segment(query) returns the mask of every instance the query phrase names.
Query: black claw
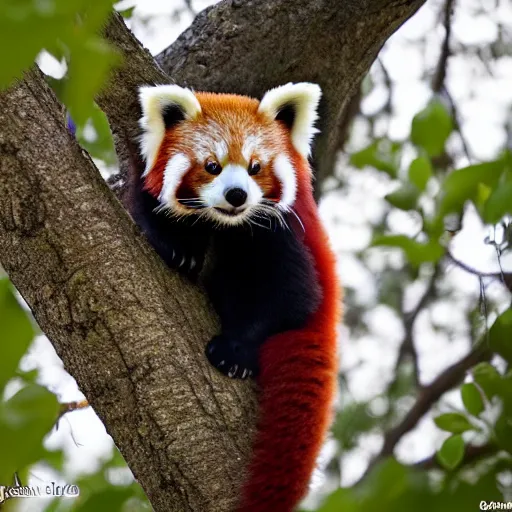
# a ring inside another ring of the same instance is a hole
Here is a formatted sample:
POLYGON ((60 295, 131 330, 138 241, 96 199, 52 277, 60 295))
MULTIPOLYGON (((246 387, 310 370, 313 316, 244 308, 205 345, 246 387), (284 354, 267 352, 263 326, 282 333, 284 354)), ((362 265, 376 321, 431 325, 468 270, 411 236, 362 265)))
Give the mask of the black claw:
POLYGON ((207 357, 210 363, 222 373, 231 378, 247 379, 256 372, 257 366, 257 352, 252 345, 248 344, 248 348, 242 343, 233 341, 220 335, 213 338, 207 345, 205 351, 207 357))
POLYGON ((184 250, 179 245, 172 248, 172 255, 166 259, 167 265, 171 268, 177 270, 181 273, 186 275, 193 281, 197 278, 202 268, 202 257, 195 253, 189 253, 184 250))

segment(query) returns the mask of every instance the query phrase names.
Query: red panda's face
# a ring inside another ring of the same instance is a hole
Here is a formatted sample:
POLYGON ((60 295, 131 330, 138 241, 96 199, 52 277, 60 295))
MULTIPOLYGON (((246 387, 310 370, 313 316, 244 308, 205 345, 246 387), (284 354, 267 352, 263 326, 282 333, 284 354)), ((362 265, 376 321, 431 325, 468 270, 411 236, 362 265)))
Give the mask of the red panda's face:
POLYGON ((260 102, 248 97, 222 94, 198 93, 173 85, 167 86, 145 87, 141 89, 141 103, 144 116, 141 121, 143 132, 141 145, 146 167, 143 177, 145 189, 159 200, 162 207, 177 215, 198 214, 219 224, 231 225, 254 221, 273 215, 279 219, 280 213, 292 207, 297 193, 297 169, 293 162, 303 158, 301 169, 309 169, 307 162, 311 140, 315 132, 316 108, 321 94, 318 86, 304 83, 286 85, 268 92, 260 102))

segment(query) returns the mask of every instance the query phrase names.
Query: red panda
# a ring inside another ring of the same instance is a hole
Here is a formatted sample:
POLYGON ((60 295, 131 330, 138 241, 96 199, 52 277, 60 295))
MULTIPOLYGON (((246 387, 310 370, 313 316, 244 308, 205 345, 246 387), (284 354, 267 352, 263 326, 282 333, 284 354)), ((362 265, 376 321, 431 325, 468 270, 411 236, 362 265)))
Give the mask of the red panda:
POLYGON ((129 207, 132 215, 156 250, 169 266, 204 280, 210 299, 221 320, 221 332, 206 344, 205 353, 211 364, 226 376, 234 378, 255 377, 260 389, 258 427, 246 480, 242 487, 237 512, 291 512, 306 493, 319 451, 330 423, 337 376, 336 326, 340 319, 340 299, 334 259, 312 195, 312 172, 308 162, 321 91, 317 85, 309 83, 289 84, 267 91, 261 101, 244 96, 196 92, 174 85, 148 86, 140 89, 142 113, 141 153, 146 167, 131 180, 129 207), (203 264, 208 251, 208 265, 203 264))

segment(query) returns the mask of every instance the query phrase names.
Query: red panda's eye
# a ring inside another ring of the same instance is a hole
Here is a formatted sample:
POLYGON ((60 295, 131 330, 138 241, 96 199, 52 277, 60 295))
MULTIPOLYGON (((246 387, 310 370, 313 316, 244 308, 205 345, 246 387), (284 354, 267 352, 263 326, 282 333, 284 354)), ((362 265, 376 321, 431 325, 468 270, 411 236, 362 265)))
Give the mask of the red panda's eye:
POLYGON ((252 162, 249 167, 248 172, 250 176, 256 175, 261 169, 261 165, 257 162, 252 162))
POLYGON ((213 161, 207 161, 205 164, 205 170, 209 173, 213 175, 218 175, 222 171, 222 167, 217 162, 213 161))

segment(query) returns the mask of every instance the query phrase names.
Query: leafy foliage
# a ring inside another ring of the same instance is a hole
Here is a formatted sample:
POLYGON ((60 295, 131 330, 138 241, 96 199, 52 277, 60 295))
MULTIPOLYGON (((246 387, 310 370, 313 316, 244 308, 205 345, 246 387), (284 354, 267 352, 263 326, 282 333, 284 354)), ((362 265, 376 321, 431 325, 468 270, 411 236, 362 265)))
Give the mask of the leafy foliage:
MULTIPOLYGON (((479 477, 470 484, 465 482, 447 481, 438 486, 431 486, 426 474, 399 464, 395 460, 390 459, 378 464, 359 487, 340 489, 334 492, 317 511, 320 512, 358 512, 362 510, 403 511, 415 510, 429 512, 433 510, 447 512, 454 510, 468 510, 483 500, 497 501, 503 498, 496 485, 495 480, 497 468, 493 468, 488 474, 479 477)), ((455 448, 454 453, 459 449, 455 448)))
POLYGON ((466 431, 471 430, 474 428, 470 422, 463 414, 457 413, 447 413, 439 416, 434 419, 436 425, 441 429, 455 434, 459 434, 466 431))
POLYGON ((8 86, 34 63, 35 59, 42 50, 46 50, 60 61, 64 59, 68 66, 68 71, 62 87, 62 97, 76 123, 83 124, 91 114, 93 106, 93 98, 102 85, 109 69, 118 59, 115 53, 98 34, 113 6, 113 0, 100 0, 93 2, 82 0, 4 0, 0 5, 0 47, 14 49, 14 51, 2 51, 0 71, 0 89, 8 86))
MULTIPOLYGON (((21 471, 29 465, 40 460, 44 453, 41 441, 54 425, 58 415, 58 405, 55 396, 43 387, 33 382, 27 382, 18 392, 0 402, 0 451, 2 455, 0 467, 0 482, 10 483, 15 472, 21 471)), ((2 356, 0 360, 0 392, 5 396, 6 386, 13 377, 18 376, 17 369, 22 356, 28 348, 34 334, 34 329, 28 315, 18 303, 7 279, 3 278, 0 282, 0 344, 2 348, 2 356)))
POLYGON ((427 107, 415 116, 412 123, 411 134, 411 139, 414 144, 425 151, 429 157, 434 157, 439 156, 444 150, 446 142, 453 129, 453 122, 451 116, 442 102, 438 99, 434 98, 427 106, 427 107))
POLYGON ((458 466, 462 460, 464 455, 464 440, 460 434, 454 434, 445 440, 437 453, 437 457, 442 466, 447 469, 451 470, 458 466))
MULTIPOLYGON (((421 402, 422 390, 411 380, 402 394, 393 394, 404 374, 411 375, 405 354, 414 354, 413 336, 416 317, 442 295, 439 286, 450 252, 451 236, 447 236, 447 228, 453 217, 463 218, 470 204, 483 223, 508 225, 512 202, 511 175, 511 153, 505 150, 497 159, 453 169, 446 144, 454 131, 454 121, 443 100, 434 97, 413 119, 409 139, 398 143, 379 138, 350 156, 351 169, 375 170, 394 190, 383 196, 386 206, 383 217, 373 227, 373 238, 367 250, 360 254, 363 262, 367 252, 394 248, 402 253, 404 262, 399 269, 396 258, 392 267, 380 269, 377 279, 380 289, 377 300, 393 309, 402 322, 405 332, 394 379, 380 398, 387 400, 387 410, 380 416, 369 414, 368 402, 350 404, 339 412, 332 432, 343 453, 357 448, 368 433, 394 433, 403 428, 405 434, 415 410, 410 408, 408 418, 393 402, 407 398, 421 402), (403 307, 406 287, 424 280, 430 274, 432 283, 418 302, 418 309, 405 314, 403 307), (398 210, 413 218, 417 229, 414 236, 395 232, 388 220, 398 210), (393 288, 388 287, 388 275, 392 276, 393 288), (392 288, 394 300, 388 300, 392 288)), ((512 312, 501 305, 495 308, 496 320, 487 327, 477 304, 467 315, 480 318, 479 327, 472 332, 474 349, 478 354, 479 347, 488 347, 484 360, 471 368, 467 366, 466 381, 459 383, 463 409, 437 414, 432 418, 440 433, 446 433, 432 457, 420 463, 418 467, 401 465, 392 459, 373 461, 370 472, 355 486, 338 490, 325 500, 319 511, 380 509, 385 510, 447 510, 473 508, 482 500, 503 500, 507 497, 499 483, 499 471, 512 471, 512 377, 509 369, 512 362, 512 312), (435 486, 425 473, 433 468, 444 476, 435 486), (498 370, 499 360, 506 365, 506 372, 498 370)), ((510 285, 499 272, 496 277, 510 297, 510 285)), ((504 243, 495 247, 499 254, 510 246, 504 243)), ((424 409, 422 415, 427 414, 433 402, 424 409)), ((492 307, 485 296, 486 310, 492 307)), ((441 379, 431 386, 443 386, 441 379)), ((413 371, 419 378, 417 366, 413 371)))

